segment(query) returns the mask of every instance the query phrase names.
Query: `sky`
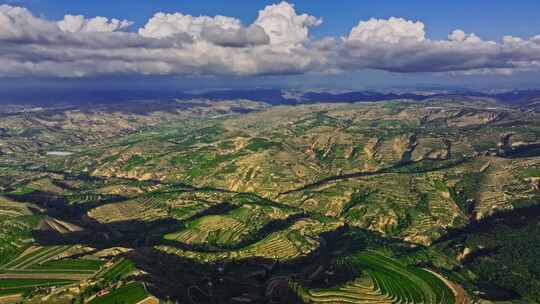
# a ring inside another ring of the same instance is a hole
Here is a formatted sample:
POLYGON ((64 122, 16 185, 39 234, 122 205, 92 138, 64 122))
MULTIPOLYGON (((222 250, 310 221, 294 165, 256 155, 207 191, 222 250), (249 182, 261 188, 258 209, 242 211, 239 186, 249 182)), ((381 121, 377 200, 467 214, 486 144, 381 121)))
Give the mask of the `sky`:
POLYGON ((0 0, 0 90, 9 87, 41 86, 114 87, 147 86, 184 89, 267 86, 278 87, 313 87, 361 89, 369 88, 446 86, 480 88, 539 88, 540 64, 540 2, 533 0, 509 1, 505 0, 449 1, 410 0, 406 1, 362 0, 325 1, 321 0, 260 1, 202 0, 195 1, 151 0, 78 1, 68 0, 0 0))

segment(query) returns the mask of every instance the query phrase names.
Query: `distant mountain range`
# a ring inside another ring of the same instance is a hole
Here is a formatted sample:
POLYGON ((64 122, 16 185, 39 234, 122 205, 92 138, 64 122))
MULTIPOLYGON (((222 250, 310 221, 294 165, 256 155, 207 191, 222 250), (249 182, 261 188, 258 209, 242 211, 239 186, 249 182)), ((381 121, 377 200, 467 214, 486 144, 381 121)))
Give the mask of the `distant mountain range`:
POLYGON ((493 98, 501 102, 509 104, 525 104, 540 100, 540 90, 515 90, 498 93, 486 93, 470 91, 454 92, 447 92, 441 93, 437 91, 430 92, 426 91, 419 93, 387 93, 372 91, 329 92, 317 92, 309 91, 292 93, 287 91, 276 89, 256 89, 252 90, 231 90, 213 91, 195 94, 185 94, 179 99, 184 99, 203 98, 212 100, 243 99, 255 100, 265 102, 273 105, 282 104, 312 103, 325 102, 342 102, 347 103, 404 99, 420 101, 433 98, 452 97, 476 97, 493 98))
POLYGON ((68 104, 93 103, 114 103, 138 100, 168 100, 175 99, 188 100, 192 99, 225 100, 245 99, 259 101, 273 105, 328 102, 330 103, 339 102, 347 103, 404 99, 420 101, 433 98, 474 97, 492 98, 506 104, 521 105, 540 101, 540 90, 512 90, 494 93, 489 93, 473 91, 450 91, 436 90, 432 91, 390 92, 366 91, 327 91, 321 90, 313 91, 307 90, 303 91, 276 89, 242 89, 220 90, 192 93, 179 91, 147 90, 58 90, 51 89, 47 90, 34 90, 3 92, 0 103, 20 103, 52 105, 57 103, 68 104))

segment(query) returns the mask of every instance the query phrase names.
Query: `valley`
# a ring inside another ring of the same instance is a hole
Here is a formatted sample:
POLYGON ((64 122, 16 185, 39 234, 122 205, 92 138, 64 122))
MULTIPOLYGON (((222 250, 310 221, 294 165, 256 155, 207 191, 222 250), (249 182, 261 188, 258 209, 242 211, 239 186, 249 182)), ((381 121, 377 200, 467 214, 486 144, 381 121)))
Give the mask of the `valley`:
POLYGON ((435 97, 419 101, 407 99, 352 103, 303 103, 292 105, 275 105, 249 100, 140 102, 125 108, 107 104, 95 108, 39 109, 0 115, 0 304, 15 300, 26 303, 159 303, 271 303, 475 303, 479 301, 538 301, 538 276, 534 242, 540 192, 540 118, 534 107, 508 105, 486 97, 435 97), (514 269, 512 277, 491 269, 502 264, 514 269), (510 257, 516 254, 517 247, 523 267, 513 264, 510 257))

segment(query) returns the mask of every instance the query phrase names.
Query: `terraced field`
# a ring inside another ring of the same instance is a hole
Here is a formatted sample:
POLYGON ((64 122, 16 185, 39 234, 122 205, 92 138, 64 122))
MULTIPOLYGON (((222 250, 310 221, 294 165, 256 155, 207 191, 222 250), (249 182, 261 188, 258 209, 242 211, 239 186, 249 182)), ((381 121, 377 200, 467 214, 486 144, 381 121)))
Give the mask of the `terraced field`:
POLYGON ((375 303, 383 304, 387 303, 389 304, 394 303, 390 298, 377 288, 374 281, 370 277, 366 276, 366 277, 352 281, 342 286, 332 289, 314 289, 307 291, 301 291, 301 297, 308 303, 354 303, 377 304, 375 303))
POLYGON ((200 261, 208 262, 213 261, 223 261, 239 259, 246 259, 256 257, 272 259, 282 261, 288 261, 298 257, 306 255, 318 249, 320 245, 320 235, 326 232, 333 231, 343 226, 343 222, 333 221, 323 223, 316 220, 308 219, 299 219, 290 226, 283 230, 273 232, 261 239, 247 246, 237 250, 222 250, 215 252, 200 252, 167 246, 158 246, 157 249, 164 252, 200 261))
POLYGON ((223 214, 204 216, 194 220, 186 224, 186 228, 178 232, 171 233, 164 236, 165 239, 178 241, 178 242, 191 245, 201 245, 208 244, 221 248, 233 248, 254 240, 254 237, 264 226, 276 221, 285 220, 294 213, 290 211, 275 207, 256 205, 251 205, 248 203, 244 203, 238 207, 229 212, 223 214))
POLYGON ((178 233, 170 234, 165 236, 166 239, 176 240, 183 243, 190 244, 202 244, 207 243, 219 245, 238 243, 246 233, 248 228, 245 224, 232 218, 225 216, 208 216, 198 220, 195 222, 190 224, 190 227, 186 230, 178 233))
POLYGON ((124 258, 121 258, 115 261, 113 265, 106 269, 100 272, 96 275, 96 279, 102 279, 108 282, 116 282, 126 277, 136 269, 132 262, 124 258))
POLYGON ((167 217, 167 210, 159 199, 152 197, 143 197, 116 203, 112 203, 98 207, 88 212, 88 215, 103 224, 136 220, 145 222, 149 222, 167 217))
POLYGON ((46 287, 56 287, 73 284, 76 285, 82 280, 90 278, 101 269, 104 263, 96 259, 73 259, 63 258, 66 253, 71 252, 77 248, 70 245, 60 246, 40 247, 34 246, 29 248, 18 257, 14 259, 0 268, 0 293, 5 295, 24 294, 31 291, 46 287))
POLYGON ((68 245, 64 246, 30 247, 21 255, 0 268, 0 297, 11 297, 18 300, 24 299, 24 296, 47 293, 57 291, 55 295, 58 301, 66 301, 65 294, 69 295, 67 299, 79 296, 72 294, 73 290, 81 292, 84 296, 80 299, 91 298, 98 303, 137 303, 151 296, 140 283, 131 283, 118 289, 114 287, 136 271, 135 265, 129 260, 121 257, 110 259, 106 262, 91 255, 87 254, 88 250, 77 246, 68 245), (102 288, 110 288, 112 292, 106 297, 95 297, 97 290, 93 286, 102 286, 102 288), (94 282, 89 287, 88 282, 94 282), (80 255, 84 257, 75 257, 80 255))
POLYGON ((239 256, 244 257, 255 256, 275 259, 282 261, 290 260, 299 256, 306 255, 318 248, 320 244, 319 237, 322 233, 335 230, 342 226, 343 222, 334 222, 322 223, 315 220, 307 219, 301 219, 285 230, 273 233, 260 241, 239 251, 239 256))
POLYGON ((32 228, 36 226, 39 221, 39 216, 34 216, 28 208, 29 205, 19 203, 0 196, 0 266, 6 263, 19 254, 32 244, 33 240, 31 233, 32 228))
POLYGON ((17 258, 11 261, 0 268, 2 272, 1 277, 24 276, 52 276, 56 277, 65 276, 70 279, 78 279, 85 278, 92 275, 101 268, 104 263, 96 259, 74 259, 64 258, 65 254, 74 248, 70 245, 64 246, 32 247, 27 250, 17 258))
POLYGON ((29 189, 31 189, 57 194, 62 194, 64 191, 64 189, 55 184, 54 179, 46 178, 42 178, 40 179, 34 180, 26 185, 29 189))
POLYGON ((420 268, 407 266, 395 260, 374 252, 366 252, 345 259, 341 261, 362 272, 362 277, 333 288, 317 289, 306 289, 295 284, 297 291, 304 300, 310 303, 410 303, 431 303, 436 304, 455 303, 455 296, 450 288, 441 280, 431 273, 420 268))

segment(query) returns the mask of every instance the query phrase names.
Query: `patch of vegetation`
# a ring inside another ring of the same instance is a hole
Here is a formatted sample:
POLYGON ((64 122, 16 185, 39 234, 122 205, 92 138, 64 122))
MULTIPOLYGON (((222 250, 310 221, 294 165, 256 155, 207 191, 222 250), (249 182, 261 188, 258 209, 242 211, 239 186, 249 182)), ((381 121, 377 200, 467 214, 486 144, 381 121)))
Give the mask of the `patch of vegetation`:
POLYGON ((187 148, 192 146, 198 143, 212 143, 221 137, 225 131, 221 126, 213 125, 214 126, 209 126, 201 128, 196 129, 192 131, 186 136, 182 134, 182 139, 178 141, 180 147, 187 148))
POLYGON ((124 258, 119 259, 112 267, 98 276, 106 282, 115 282, 126 277, 136 269, 135 265, 129 260, 124 258))
POLYGON ((342 215, 347 214, 350 210, 352 208, 367 201, 372 192, 365 190, 358 190, 353 193, 350 200, 344 206, 342 211, 342 215))
POLYGON ((507 216, 502 219, 494 220, 487 223, 479 229, 468 234, 465 246, 473 248, 478 252, 467 261, 466 266, 479 276, 478 284, 493 299, 505 300, 512 299, 518 296, 530 303, 540 302, 540 228, 538 224, 539 214, 537 208, 531 207, 534 209, 524 210, 521 215, 507 216))
POLYGON ((452 200, 456 203, 465 214, 470 214, 473 208, 472 201, 476 199, 479 188, 480 183, 485 173, 479 172, 473 172, 471 173, 466 173, 461 175, 458 181, 455 186, 449 189, 452 200))
POLYGON ((125 171, 129 171, 135 168, 136 167, 141 166, 145 164, 147 160, 143 157, 139 155, 132 155, 129 159, 124 165, 122 169, 125 171))
POLYGON ((77 281, 67 280, 41 279, 0 279, 0 296, 20 294, 26 294, 35 290, 43 288, 57 287, 58 286, 68 285, 76 282, 77 281))
POLYGON ((388 101, 383 104, 383 107, 390 110, 393 114, 399 113, 403 108, 405 106, 402 102, 396 101, 388 101))
POLYGON ((377 121, 373 123, 372 127, 379 129, 396 128, 400 127, 402 123, 400 122, 402 121, 394 120, 380 120, 382 121, 377 121))
POLYGON ((413 215, 412 215, 414 212, 410 210, 406 210, 404 215, 398 217, 397 223, 389 228, 388 231, 389 234, 394 236, 398 236, 406 229, 410 226, 413 221, 413 215))
POLYGON ((523 173, 524 177, 540 177, 540 168, 536 167, 532 167, 530 168, 526 168, 523 173))
POLYGON ((488 140, 484 141, 473 144, 473 148, 477 151, 480 152, 487 151, 493 149, 495 149, 497 146, 497 142, 493 140, 488 140))
POLYGON ((19 187, 13 191, 9 193, 10 195, 19 196, 24 196, 32 193, 36 191, 35 189, 27 186, 21 186, 23 187, 19 187))
POLYGON ((186 174, 191 178, 199 177, 207 174, 210 169, 214 169, 226 162, 234 161, 243 154, 241 152, 229 154, 220 154, 216 151, 211 151, 203 149, 198 149, 200 150, 188 152, 185 154, 175 156, 171 161, 172 164, 177 167, 181 167, 186 169, 186 174))
POLYGON ((19 136, 26 137, 28 138, 35 137, 43 133, 43 130, 34 128, 30 128, 26 129, 19 134, 19 136))
POLYGON ((231 149, 235 148, 235 146, 234 141, 230 140, 225 140, 220 142, 219 141, 218 147, 221 149, 231 149))
POLYGON ((275 147, 278 148, 281 146, 279 143, 273 142, 263 138, 252 138, 246 148, 246 149, 255 152, 263 150, 267 150, 275 147))
POLYGON ((37 225, 41 218, 41 216, 31 215, 26 215, 13 218, 2 216, 0 216, 0 266, 9 262, 27 248, 31 244, 27 241, 32 239, 32 229, 37 225))
POLYGON ((429 197, 427 193, 421 193, 420 196, 419 200, 417 204, 417 210, 425 214, 430 214, 429 197))
POLYGON ((357 221, 362 219, 366 213, 366 210, 364 209, 352 208, 354 209, 349 209, 346 215, 346 218, 350 221, 357 221))
POLYGON ((98 270, 103 266, 104 262, 99 260, 89 259, 63 259, 65 260, 50 261, 37 265, 33 266, 33 269, 40 270, 58 270, 81 271, 87 271, 94 272, 98 270))
POLYGON ((444 192, 448 191, 448 187, 445 181, 441 180, 435 180, 433 184, 434 184, 434 187, 437 191, 444 192))
POLYGON ((125 285, 117 289, 112 290, 108 295, 101 297, 96 298, 89 302, 89 304, 109 304, 113 303, 130 304, 136 304, 150 296, 145 289, 143 284, 138 282, 134 282, 125 285))

